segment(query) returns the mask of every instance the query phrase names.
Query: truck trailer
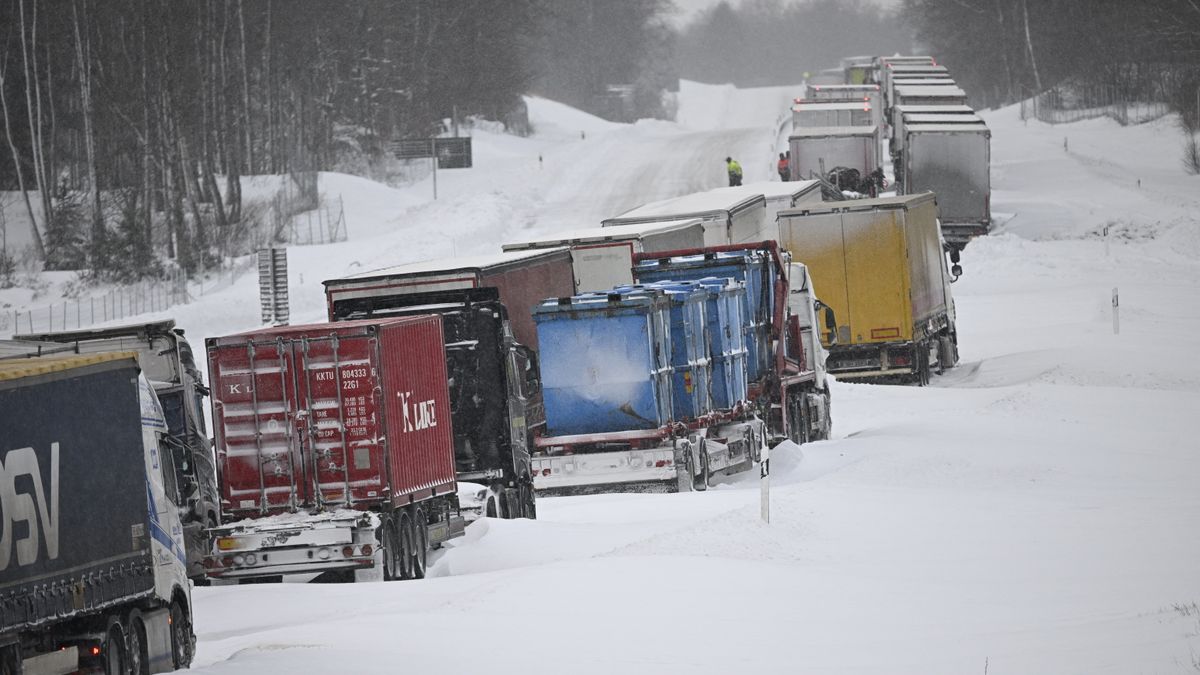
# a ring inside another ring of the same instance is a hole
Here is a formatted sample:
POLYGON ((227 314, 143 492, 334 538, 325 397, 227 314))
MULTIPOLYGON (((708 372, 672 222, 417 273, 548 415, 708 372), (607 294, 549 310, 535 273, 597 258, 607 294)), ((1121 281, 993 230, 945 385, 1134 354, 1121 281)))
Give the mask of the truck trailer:
POLYGON ((181 512, 187 544, 189 577, 200 582, 205 579, 203 556, 209 545, 207 529, 218 524, 220 512, 215 461, 204 415, 204 400, 208 393, 194 359, 193 351, 182 330, 176 328, 174 320, 167 320, 103 328, 21 335, 19 339, 59 345, 76 354, 96 354, 117 351, 135 351, 143 373, 154 388, 167 420, 168 432, 164 440, 174 454, 173 467, 177 473, 176 482, 184 495, 187 508, 181 512))
POLYGON ((973 237, 987 234, 990 228, 990 131, 982 121, 963 119, 959 124, 955 119, 938 118, 931 122, 906 122, 897 178, 902 192, 908 194, 930 191, 937 193, 942 232, 948 244, 960 250, 973 237))
MULTIPOLYGON (((546 425, 537 355, 514 337, 509 309, 500 300, 500 289, 495 287, 431 289, 426 283, 411 284, 403 275, 363 289, 355 278, 325 281, 330 321, 339 321, 435 314, 441 316, 454 430, 456 476, 461 485, 476 484, 476 499, 463 505, 464 510, 503 518, 536 517, 531 494, 530 456, 534 438, 546 425)), ((557 274, 536 277, 534 281, 550 279, 553 284, 520 289, 520 298, 561 288, 563 293, 573 293, 573 284, 562 286, 557 274)), ((503 254, 510 256, 543 253, 530 251, 503 254)), ((530 309, 519 319, 532 323, 530 309)), ((566 250, 554 250, 549 253, 570 256, 566 250)))
POLYGON ((710 190, 645 204, 618 216, 602 221, 602 227, 609 227, 639 223, 653 223, 695 218, 701 220, 705 229, 704 246, 726 245, 736 241, 742 241, 764 230, 766 226, 766 203, 762 195, 746 195, 734 196, 714 190, 710 190))
POLYGON ((575 292, 580 293, 592 290, 602 290, 632 283, 633 256, 637 253, 703 247, 704 227, 700 220, 694 218, 660 223, 636 223, 624 225, 573 230, 534 240, 503 245, 503 251, 521 251, 560 248, 570 248, 575 282, 575 292))
MULTIPOLYGON (((836 325, 827 324, 821 336, 829 351, 827 368, 840 379, 896 379, 927 384, 932 371, 951 367, 959 360, 950 281, 938 225, 938 204, 933 193, 858 200, 806 207, 779 213, 780 243, 807 266, 826 303, 835 310, 836 325)), ((954 279, 962 271, 955 264, 954 279)))
POLYGON ((889 138, 889 147, 894 152, 898 152, 903 138, 904 115, 909 114, 934 115, 971 115, 976 114, 974 109, 967 105, 905 105, 895 107, 892 111, 892 121, 889 138))
MULTIPOLYGON (((731 244, 737 245, 778 239, 776 217, 779 211, 796 207, 802 204, 821 202, 824 197, 821 181, 815 180, 795 180, 793 181, 769 181, 745 184, 738 186, 717 188, 711 191, 728 195, 732 198, 748 195, 762 195, 766 202, 766 217, 763 229, 755 233, 747 233, 731 244)), ((695 249, 701 246, 682 246, 678 249, 695 249)), ((654 251, 642 251, 649 254, 654 251)))
POLYGON ((531 317, 531 310, 543 297, 572 294, 575 284, 569 251, 565 249, 550 250, 528 250, 420 261, 366 272, 325 282, 327 302, 331 319, 335 315, 334 306, 343 300, 358 300, 371 297, 393 298, 399 295, 433 294, 467 289, 492 287, 498 290, 500 300, 509 311, 513 334, 521 344, 537 350, 537 333, 531 317))
POLYGON ((802 99, 792 105, 792 117, 793 131, 804 128, 823 127, 844 127, 875 126, 881 115, 872 106, 868 100, 840 99, 812 100, 802 99))
POLYGON ((450 397, 440 316, 424 316, 265 328, 206 340, 213 395, 212 415, 219 461, 224 524, 213 530, 214 544, 206 560, 210 576, 217 579, 275 579, 300 574, 339 578, 380 576, 387 580, 423 578, 429 549, 463 532, 464 522, 458 507, 450 397))
POLYGON ((824 176, 837 167, 842 167, 857 170, 860 176, 867 176, 879 168, 880 137, 878 127, 819 127, 794 130, 788 141, 791 154, 791 176, 795 179, 805 179, 815 176, 824 176))
POLYGON ((889 106, 919 105, 967 105, 967 95, 960 87, 952 85, 918 86, 907 86, 903 85, 895 87, 889 106))
POLYGON ((808 88, 807 99, 799 98, 794 100, 793 103, 800 103, 805 100, 814 101, 829 101, 854 102, 863 101, 870 105, 875 124, 880 125, 883 119, 883 112, 884 102, 880 85, 872 83, 862 84, 828 85, 819 85, 808 88))
POLYGON ((195 644, 184 532, 178 513, 187 508, 173 465, 174 455, 162 442, 168 427, 156 396, 132 351, 82 355, 67 354, 0 360, 0 464, 9 488, 0 492, 5 535, 0 543, 0 670, 6 673, 65 673, 69 672, 160 673, 190 666, 195 644))

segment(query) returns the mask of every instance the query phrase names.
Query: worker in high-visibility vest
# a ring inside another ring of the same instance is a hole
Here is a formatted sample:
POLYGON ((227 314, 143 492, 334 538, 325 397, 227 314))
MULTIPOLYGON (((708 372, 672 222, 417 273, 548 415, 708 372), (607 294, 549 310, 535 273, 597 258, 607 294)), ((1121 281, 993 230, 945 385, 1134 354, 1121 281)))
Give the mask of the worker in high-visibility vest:
POLYGON ((728 156, 726 160, 729 183, 730 186, 740 186, 742 183, 742 169, 739 163, 728 156))

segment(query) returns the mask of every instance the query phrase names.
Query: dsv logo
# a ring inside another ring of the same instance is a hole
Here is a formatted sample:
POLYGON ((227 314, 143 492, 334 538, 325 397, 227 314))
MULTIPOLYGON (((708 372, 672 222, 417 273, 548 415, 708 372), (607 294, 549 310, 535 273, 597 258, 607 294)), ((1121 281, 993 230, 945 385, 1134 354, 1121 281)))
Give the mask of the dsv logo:
POLYGON ((57 559, 59 551, 59 443, 50 444, 49 502, 37 455, 32 447, 19 448, 8 452, 0 463, 0 528, 0 571, 7 569, 10 564, 17 524, 26 523, 25 536, 15 541, 16 559, 18 567, 36 563, 40 555, 40 537, 44 535, 46 553, 50 560, 57 559), (31 480, 34 494, 17 491, 17 480, 27 475, 31 480))
POLYGON ((434 400, 418 401, 411 401, 412 392, 398 392, 397 396, 401 399, 401 404, 403 415, 403 429, 405 433, 435 427, 437 424, 434 400))

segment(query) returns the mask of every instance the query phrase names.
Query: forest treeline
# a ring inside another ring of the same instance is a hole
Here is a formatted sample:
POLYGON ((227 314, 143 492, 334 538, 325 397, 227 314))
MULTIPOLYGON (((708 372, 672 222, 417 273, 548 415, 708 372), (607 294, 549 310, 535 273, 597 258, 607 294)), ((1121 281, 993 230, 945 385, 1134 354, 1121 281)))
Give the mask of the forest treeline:
POLYGON ((916 38, 946 65, 978 106, 1012 103, 1066 82, 1103 85, 1126 100, 1161 100, 1161 96, 1183 96, 1176 107, 1186 105, 1189 97, 1193 109, 1200 75, 1200 2, 1193 0, 935 0, 904 0, 902 14, 915 30, 916 38))
POLYGON ((248 223, 238 178, 253 174, 301 172, 335 168, 347 158, 382 157, 391 139, 432 135, 454 114, 506 121, 519 128, 524 113, 521 95, 530 91, 580 103, 606 82, 632 82, 661 56, 665 32, 660 17, 665 0, 400 0, 0 0, 0 190, 18 191, 35 228, 31 255, 51 269, 89 269, 101 276, 127 278, 152 273, 164 254, 189 272, 244 238, 248 223))
POLYGON ((842 56, 910 53, 912 46, 910 31, 897 14, 867 0, 749 0, 736 4, 722 1, 704 12, 682 29, 678 42, 677 57, 679 75, 686 79, 715 83, 731 82, 743 86, 786 85, 801 82, 805 71, 814 74, 823 69, 837 66, 842 56))

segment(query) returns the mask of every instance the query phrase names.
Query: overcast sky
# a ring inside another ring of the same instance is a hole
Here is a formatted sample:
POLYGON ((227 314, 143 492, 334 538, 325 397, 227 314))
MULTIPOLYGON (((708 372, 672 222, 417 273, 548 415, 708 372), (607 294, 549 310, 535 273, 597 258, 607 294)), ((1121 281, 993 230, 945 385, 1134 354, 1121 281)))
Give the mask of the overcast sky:
MULTIPOLYGON (((672 0, 676 7, 674 23, 679 26, 684 25, 702 11, 719 3, 722 0, 672 0)), ((901 0, 870 0, 876 4, 885 7, 893 7, 899 4, 901 0)), ((728 0, 734 5, 741 4, 742 0, 728 0)), ((782 0, 785 4, 790 0, 782 0)))

